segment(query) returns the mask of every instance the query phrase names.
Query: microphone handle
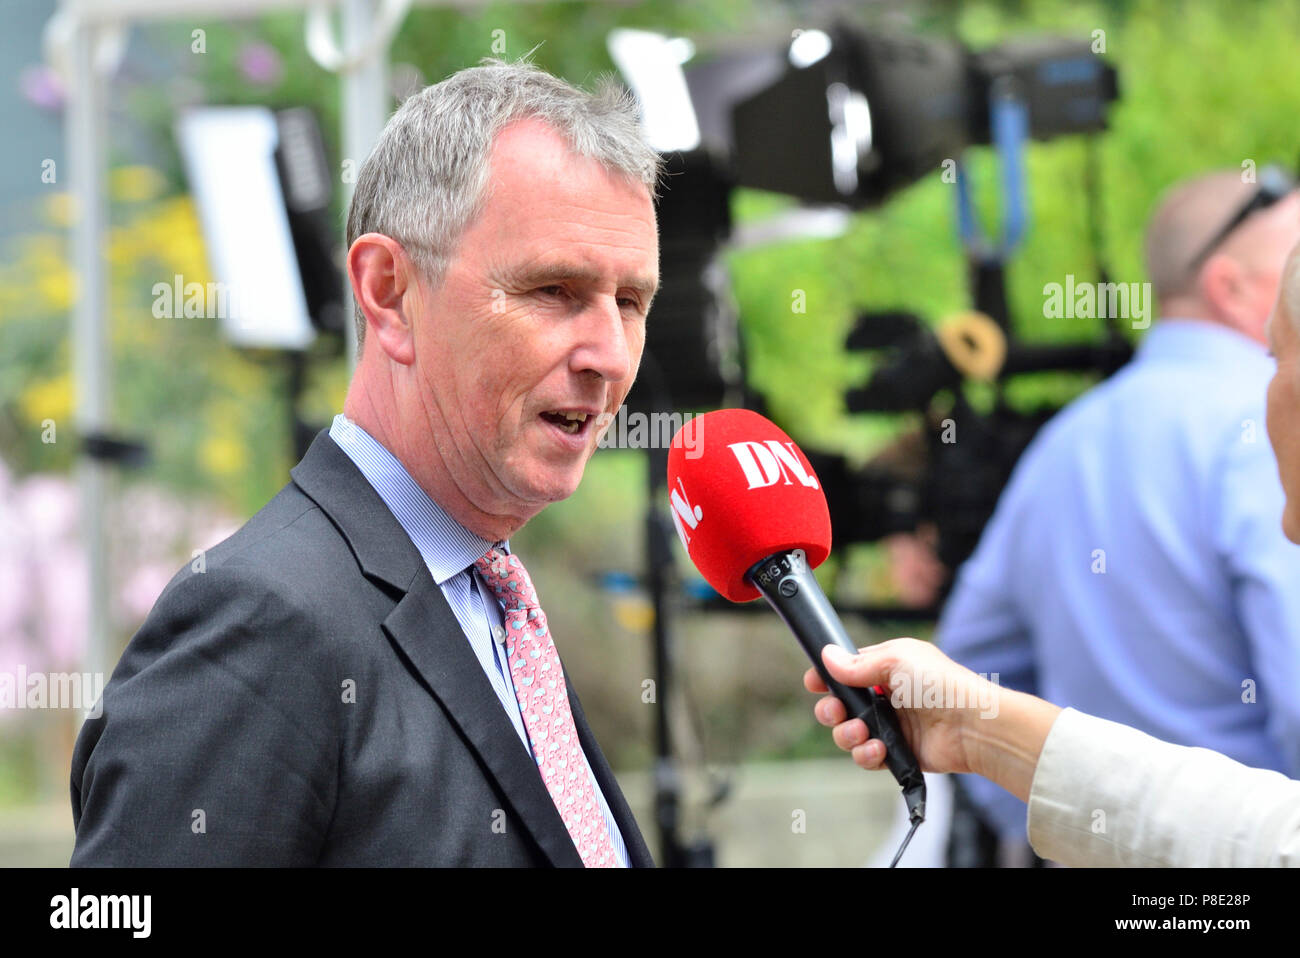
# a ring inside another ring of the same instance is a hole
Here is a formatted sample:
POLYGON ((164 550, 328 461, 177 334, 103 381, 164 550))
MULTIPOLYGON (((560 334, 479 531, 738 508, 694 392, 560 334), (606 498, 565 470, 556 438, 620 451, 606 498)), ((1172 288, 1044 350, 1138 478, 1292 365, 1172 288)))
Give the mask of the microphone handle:
POLYGON ((831 692, 844 703, 849 715, 864 720, 872 738, 880 739, 886 747, 885 763, 902 789, 911 819, 916 823, 924 819, 926 794, 924 778, 887 695, 877 687, 866 689, 843 685, 830 676, 822 661, 822 648, 833 643, 854 656, 858 652, 808 565, 801 549, 773 554, 750 569, 747 576, 794 634, 831 692))

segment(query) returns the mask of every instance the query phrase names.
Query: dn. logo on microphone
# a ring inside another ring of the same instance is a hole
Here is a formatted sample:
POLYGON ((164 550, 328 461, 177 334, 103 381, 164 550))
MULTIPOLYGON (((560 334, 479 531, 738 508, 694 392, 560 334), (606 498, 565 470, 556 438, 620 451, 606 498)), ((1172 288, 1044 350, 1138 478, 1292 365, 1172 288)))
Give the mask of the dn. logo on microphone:
POLYGON ((672 518, 680 539, 689 552, 689 546, 691 537, 687 529, 694 530, 703 517, 702 507, 692 505, 687 498, 684 486, 680 478, 676 481, 678 488, 671 491, 670 498, 672 518))
POLYGON ((787 486, 792 484, 787 468, 792 472, 801 484, 809 488, 818 489, 819 485, 815 477, 806 472, 795 450, 794 442, 783 443, 770 439, 762 442, 746 441, 731 444, 727 447, 733 452, 745 475, 750 490, 774 485, 781 478, 787 486))

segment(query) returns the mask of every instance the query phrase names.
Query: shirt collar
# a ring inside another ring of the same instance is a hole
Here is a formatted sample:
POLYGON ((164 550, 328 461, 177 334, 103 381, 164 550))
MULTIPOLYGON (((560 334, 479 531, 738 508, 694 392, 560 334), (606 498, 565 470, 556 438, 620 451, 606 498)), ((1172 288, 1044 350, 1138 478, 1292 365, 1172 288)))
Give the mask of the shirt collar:
POLYGON ((394 515, 417 548, 438 585, 464 571, 494 546, 509 552, 509 543, 494 543, 467 530, 448 514, 419 486, 399 460, 362 428, 340 413, 334 419, 328 434, 352 460, 394 515))
POLYGON ((1273 361, 1268 355, 1265 347, 1237 331, 1216 323, 1204 320, 1172 317, 1160 319, 1147 334, 1138 349, 1140 359, 1207 359, 1226 364, 1227 368, 1255 365, 1267 376, 1272 374, 1273 361))

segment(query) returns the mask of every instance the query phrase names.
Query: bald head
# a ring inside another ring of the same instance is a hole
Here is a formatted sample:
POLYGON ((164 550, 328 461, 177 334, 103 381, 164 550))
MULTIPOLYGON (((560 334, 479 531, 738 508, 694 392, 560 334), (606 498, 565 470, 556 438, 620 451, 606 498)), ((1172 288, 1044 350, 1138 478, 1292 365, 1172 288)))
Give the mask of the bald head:
POLYGON ((1163 195, 1147 229, 1146 248, 1148 271, 1161 316, 1216 322, 1262 344, 1265 340, 1265 324, 1278 296, 1285 256, 1300 239, 1300 194, 1295 192, 1247 216, 1194 267, 1192 261, 1252 197, 1259 186, 1243 182, 1240 170, 1223 170, 1178 183, 1163 195))
POLYGON ((1244 202, 1255 188, 1254 184, 1243 183, 1240 170, 1227 169, 1203 175, 1171 187, 1162 196, 1148 226, 1145 242, 1145 251, 1148 273, 1156 297, 1162 304, 1175 297, 1195 294, 1196 271, 1191 268, 1191 260, 1244 202))

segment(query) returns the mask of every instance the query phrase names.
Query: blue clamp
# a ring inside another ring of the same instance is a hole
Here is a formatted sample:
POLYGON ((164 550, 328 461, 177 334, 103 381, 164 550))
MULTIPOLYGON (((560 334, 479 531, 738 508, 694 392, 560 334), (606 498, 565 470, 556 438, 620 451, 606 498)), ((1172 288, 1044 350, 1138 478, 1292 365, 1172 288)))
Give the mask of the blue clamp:
POLYGON ((1002 198, 1002 237, 997 245, 983 235, 975 216, 969 181, 961 161, 957 160, 956 175, 959 235, 964 246, 977 259, 1006 261, 1023 238, 1027 223, 1027 204, 1024 165, 1025 144, 1028 137, 1028 108, 1014 92, 1009 83, 996 83, 990 94, 990 120, 993 143, 1000 159, 1002 198))

